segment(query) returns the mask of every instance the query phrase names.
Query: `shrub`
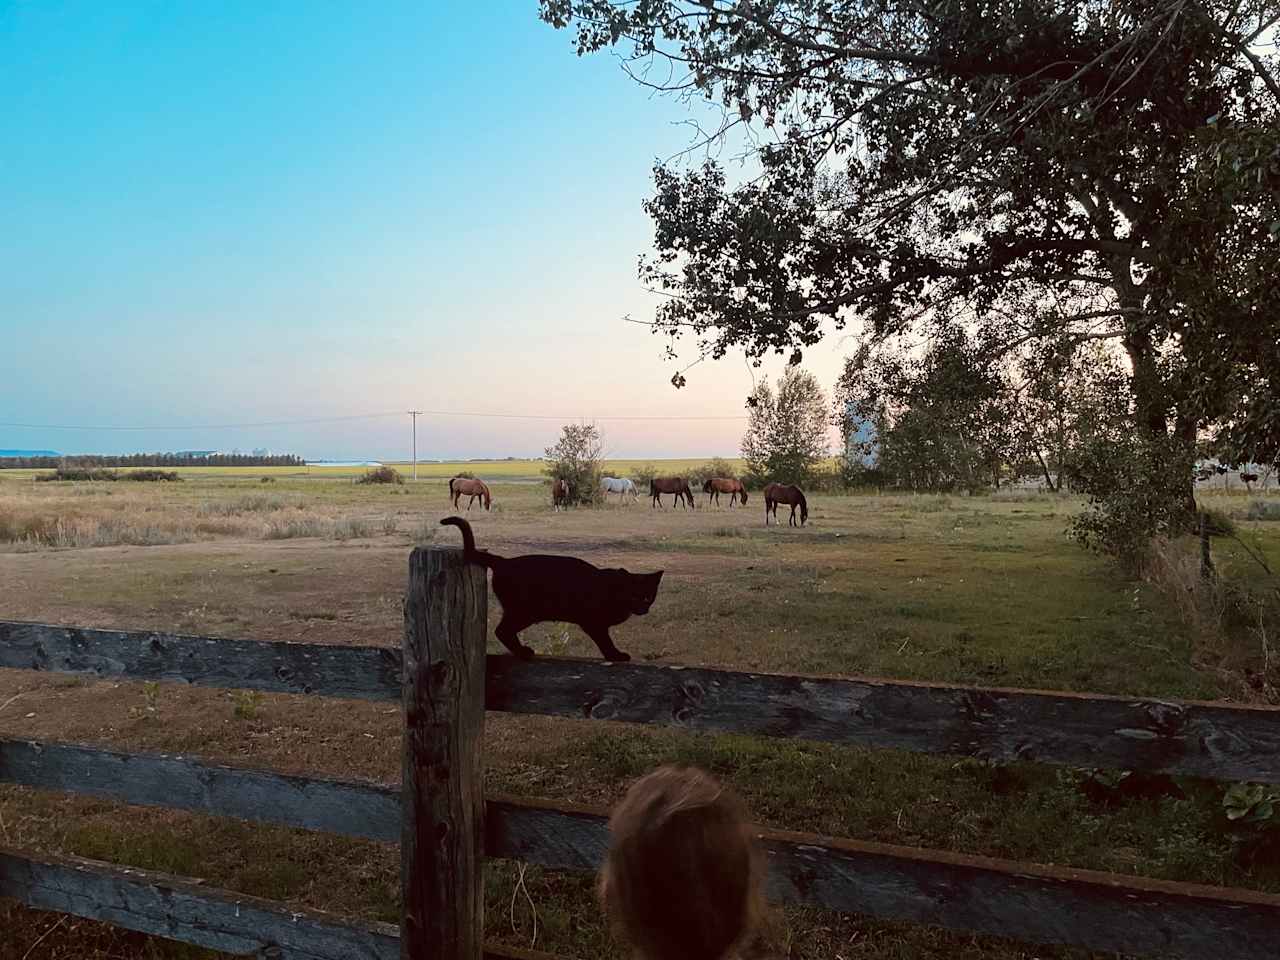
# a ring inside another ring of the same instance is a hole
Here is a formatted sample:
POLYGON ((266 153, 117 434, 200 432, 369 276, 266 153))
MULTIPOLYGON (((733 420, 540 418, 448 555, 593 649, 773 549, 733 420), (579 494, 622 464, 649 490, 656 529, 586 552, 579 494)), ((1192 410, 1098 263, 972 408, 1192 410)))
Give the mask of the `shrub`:
POLYGON ((594 503, 599 496, 599 489, 602 473, 603 439, 597 427, 589 424, 567 424, 562 429, 562 434, 558 442, 544 451, 545 474, 553 479, 564 479, 570 484, 575 502, 594 503))
POLYGON ((699 491, 707 479, 714 478, 737 478, 737 469, 725 459, 718 457, 701 466, 688 471, 687 478, 692 488, 699 491))
POLYGON ((1254 500, 1248 503, 1245 519, 1253 521, 1280 521, 1280 501, 1254 500))
POLYGON ((265 484, 270 483, 275 483, 275 478, 267 476, 262 476, 259 482, 265 484))
POLYGON ((100 468, 66 467, 58 467, 53 474, 42 474, 35 477, 39 481, 116 481, 119 477, 115 470, 100 468))
POLYGON ((180 482, 181 478, 177 472, 172 470, 168 471, 157 469, 144 469, 131 471, 123 476, 125 480, 144 482, 180 482))
POLYGON ((361 484, 392 484, 401 485, 405 482, 403 476, 396 470, 389 466, 382 466, 366 472, 357 482, 361 484))
POLYGON ((642 493, 647 492, 651 480, 656 477, 658 472, 656 467, 652 464, 644 464, 633 467, 630 472, 630 477, 636 485, 638 492, 642 493))
POLYGON ((1151 441, 1140 438, 1134 431, 1111 437, 1096 437, 1081 446, 1071 479, 1075 488, 1089 495, 1089 507, 1071 521, 1070 535, 1085 546, 1108 555, 1135 572, 1140 572, 1151 558, 1151 543, 1156 536, 1174 536, 1187 530, 1193 518, 1188 504, 1194 453, 1175 441, 1151 441))

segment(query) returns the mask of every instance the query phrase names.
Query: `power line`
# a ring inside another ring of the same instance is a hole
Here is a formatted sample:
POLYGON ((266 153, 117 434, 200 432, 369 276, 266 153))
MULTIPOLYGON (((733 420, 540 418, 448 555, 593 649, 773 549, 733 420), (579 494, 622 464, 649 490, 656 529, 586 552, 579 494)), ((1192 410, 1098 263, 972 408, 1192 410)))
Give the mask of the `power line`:
MULTIPOLYGON (((147 431, 166 432, 279 427, 358 421, 403 416, 404 410, 356 415, 238 423, 167 425, 120 425, 46 424, 11 422, 0 422, 0 428, 48 430, 101 431, 147 431)), ((434 410, 408 411, 423 416, 574 422, 582 420, 582 416, 434 410)), ((747 420, 744 415, 599 415, 587 419, 611 422, 644 421, 667 422, 722 422, 747 420)))

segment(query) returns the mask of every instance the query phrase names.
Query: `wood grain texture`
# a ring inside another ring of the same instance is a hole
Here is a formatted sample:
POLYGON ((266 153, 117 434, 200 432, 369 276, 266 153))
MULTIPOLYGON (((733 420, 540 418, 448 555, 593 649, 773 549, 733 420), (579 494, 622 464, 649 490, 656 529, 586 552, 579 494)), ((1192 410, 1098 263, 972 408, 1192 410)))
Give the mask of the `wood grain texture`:
POLYGON ((407 960, 428 957, 438 960, 479 960, 483 947, 483 784, 482 743, 486 660, 487 576, 484 568, 464 563, 457 548, 418 548, 412 551, 404 610, 404 639, 401 873, 402 895, 401 956, 407 960))
MULTIPOLYGON (((1280 897, 1262 894, 878 844, 836 840, 806 834, 765 831, 759 835, 769 855, 768 891, 771 899, 1045 943, 1065 943, 1097 950, 1217 960, 1221 957, 1271 957, 1280 938, 1280 897)), ((0 780, 150 803, 167 794, 194 809, 395 841, 400 821, 387 810, 396 804, 395 791, 377 785, 294 779, 280 803, 278 791, 269 788, 256 808, 244 802, 272 774, 218 766, 209 775, 198 762, 181 758, 128 756, 133 772, 113 780, 119 762, 114 752, 50 744, 35 746, 0 740, 0 780), (337 789, 350 809, 344 814, 305 814, 304 796, 337 789), (211 779, 224 781, 219 789, 204 794, 199 785, 211 779), (246 776, 253 788, 241 790, 232 781, 246 776)), ((484 849, 487 856, 524 861, 555 869, 593 872, 602 861, 609 841, 605 811, 580 806, 507 797, 490 797, 485 804, 484 849)))
POLYGON ((181 682, 204 686, 387 701, 399 700, 402 661, 399 649, 259 641, 189 636, 151 631, 113 631, 0 620, 0 667, 58 672, 138 680, 181 682))
MULTIPOLYGON (((487 661, 486 709, 510 712, 658 724, 696 730, 798 738, 869 747, 1162 772, 1219 779, 1280 783, 1280 708, 902 682, 869 678, 845 679, 758 674, 700 668, 542 658, 530 661, 494 654, 487 661)), ((399 693, 403 654, 393 649, 217 639, 148 632, 113 632, 0 620, 0 666, 377 700, 394 699, 399 693)))
MULTIPOLYGON (((763 831, 758 835, 768 857, 767 894, 774 900, 1048 944, 1072 945, 1096 951, 1198 960, 1274 960, 1280 937, 1280 896, 1046 866, 880 844, 838 840, 798 833, 763 831)), ((487 854, 565 869, 595 869, 601 861, 609 839, 604 813, 579 806, 497 798, 488 801, 487 854)))
POLYGON ((381 841, 399 841, 401 825, 400 789, 371 783, 286 775, 272 771, 208 763, 186 757, 160 754, 133 754, 68 744, 0 739, 0 782, 113 799, 130 804, 165 807, 271 823, 381 841))
POLYGON ((0 848, 0 894, 35 908, 103 921, 128 929, 238 955, 255 955, 281 960, 397 960, 400 940, 391 924, 353 922, 330 915, 200 886, 180 878, 74 858, 0 848))
MULTIPOLYGON (((36 908, 110 923, 119 927, 239 955, 254 955, 267 960, 394 960, 400 956, 399 933, 391 924, 360 922, 191 883, 183 878, 82 859, 0 847, 0 895, 36 908)), ((491 944, 484 949, 483 960, 556 960, 549 954, 491 944)))
POLYGON ((1021 760, 1163 772, 1219 779, 1280 783, 1280 708, 1234 706, 1054 692, 971 687, 865 679, 842 679, 734 672, 702 668, 541 658, 529 661, 498 655, 489 657, 486 696, 488 710, 656 724, 692 730, 804 739, 867 747, 971 756, 1003 761, 1021 760))

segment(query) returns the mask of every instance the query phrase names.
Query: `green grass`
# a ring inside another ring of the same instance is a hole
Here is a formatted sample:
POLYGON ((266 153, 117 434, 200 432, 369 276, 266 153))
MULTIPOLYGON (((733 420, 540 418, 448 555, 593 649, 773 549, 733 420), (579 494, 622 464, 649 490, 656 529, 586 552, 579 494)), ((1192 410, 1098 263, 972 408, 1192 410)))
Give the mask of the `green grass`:
MULTIPOLYGON (((1076 499, 1039 495, 983 497, 815 496, 806 529, 764 528, 761 508, 692 512, 613 506, 552 514, 543 486, 511 480, 495 483, 495 512, 471 514, 481 543, 500 553, 546 549, 637 569, 669 568, 655 609, 618 629, 619 644, 641 659, 796 673, 861 674, 907 679, 1207 699, 1225 695, 1220 677, 1197 669, 1196 638, 1152 586, 1128 579, 1063 536, 1076 499)), ((610 805, 633 778, 663 762, 699 763, 735 786, 763 823, 789 829, 1124 873, 1280 892, 1280 858, 1258 858, 1223 819, 1220 785, 1181 780, 1176 790, 1144 799, 1096 796, 1082 772, 1034 764, 994 765, 956 758, 584 723, 503 717, 491 721, 486 742, 487 790, 610 805)), ((252 477, 209 476, 131 497, 91 490, 48 502, 123 513, 148 508, 194 514, 203 503, 209 520, 242 517, 261 523, 314 512, 330 519, 396 517, 403 531, 383 538, 383 553, 332 542, 293 544, 266 564, 249 542, 229 554, 138 552, 119 568, 95 562, 75 571, 67 623, 103 616, 126 624, 145 610, 156 626, 225 634, 296 638, 330 627, 337 638, 362 625, 361 642, 397 643, 405 552, 415 538, 435 535, 439 517, 451 512, 439 477, 400 489, 370 489, 341 478, 284 478, 259 490, 252 477)), ((216 885, 369 918, 395 920, 398 897, 395 848, 181 814, 164 814, 144 827, 110 805, 0 789, 0 810, 13 842, 194 875, 216 885)), ((270 696, 246 710, 229 700, 220 704, 221 727, 186 687, 164 686, 155 721, 114 720, 108 708, 66 736, 122 740, 122 746, 299 765, 333 776, 397 777, 398 715, 384 709, 362 734, 334 708, 307 714, 292 698, 270 696), (348 759, 327 760, 326 745, 348 759)), ((620 958, 593 901, 591 879, 499 862, 486 868, 487 927, 494 939, 529 947, 537 911, 538 947, 569 956, 620 958)), ((773 933, 778 955, 800 958, 965 957, 1007 960, 1085 955, 805 910, 786 910, 773 933)), ((525 639, 543 653, 595 656, 589 640, 557 623, 533 628, 525 639)), ((1214 547, 1223 574, 1262 585, 1267 579, 1236 543, 1220 539, 1214 547)), ((1238 518, 1241 536, 1280 569, 1280 524, 1238 518)), ((1207 497, 1216 508, 1244 507, 1245 498, 1207 497)), ((120 713, 142 702, 140 688, 121 700, 120 713)), ((19 598, 0 614, 17 617, 19 598)))

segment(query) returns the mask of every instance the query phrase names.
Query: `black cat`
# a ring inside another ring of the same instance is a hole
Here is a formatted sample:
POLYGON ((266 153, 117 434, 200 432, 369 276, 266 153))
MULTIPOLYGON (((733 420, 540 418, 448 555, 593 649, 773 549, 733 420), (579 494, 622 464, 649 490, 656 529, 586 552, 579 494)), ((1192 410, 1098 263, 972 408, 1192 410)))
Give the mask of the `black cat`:
POLYGON ((459 517, 441 519, 441 524, 458 526, 463 536, 465 560, 493 569, 492 587, 502 606, 503 615, 495 631, 497 637, 516 657, 531 658, 535 651, 519 642, 518 632, 536 623, 551 621, 575 623, 591 637, 607 661, 626 661, 632 658, 615 647, 608 630, 633 616, 646 614, 654 601, 664 571, 637 575, 622 569, 600 569, 583 560, 566 556, 534 555, 505 558, 477 549, 469 522, 459 517))

